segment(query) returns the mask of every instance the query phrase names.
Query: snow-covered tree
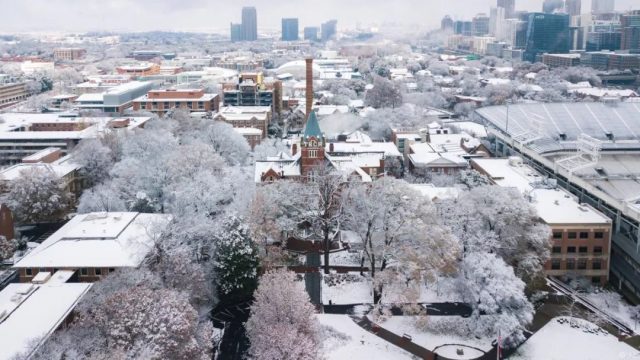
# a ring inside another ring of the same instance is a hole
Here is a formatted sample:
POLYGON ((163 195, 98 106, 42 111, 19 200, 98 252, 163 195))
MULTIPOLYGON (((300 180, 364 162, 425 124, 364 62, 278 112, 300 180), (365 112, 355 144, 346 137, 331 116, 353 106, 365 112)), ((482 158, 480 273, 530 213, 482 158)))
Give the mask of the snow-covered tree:
POLYGON ((9 183, 7 197, 7 204, 14 214, 17 220, 22 223, 31 223, 55 221, 60 219, 70 207, 71 195, 65 188, 64 182, 54 172, 47 169, 40 167, 21 171, 20 176, 9 183))
POLYGON ((81 166, 80 171, 87 181, 89 186, 92 186, 106 180, 113 164, 113 159, 110 148, 104 145, 98 139, 84 139, 73 149, 73 161, 81 166))
POLYGON ((367 90, 365 97, 365 103, 369 106, 376 108, 383 108, 387 107, 391 108, 395 108, 401 105, 403 100, 400 88, 397 83, 377 75, 374 80, 372 89, 367 90))
POLYGON ((112 182, 106 182, 108 183, 99 184, 91 188, 84 191, 79 200, 77 211, 79 213, 101 212, 118 211, 127 211, 128 209, 127 205, 124 199, 121 198, 118 190, 114 188, 112 182))
POLYGON ((533 320, 534 308, 525 295, 525 284, 513 273, 513 268, 509 266, 500 258, 493 254, 485 252, 475 252, 466 254, 460 266, 459 283, 458 290, 466 303, 470 304, 473 309, 473 319, 471 332, 479 336, 497 336, 499 330, 506 341, 505 346, 515 346, 524 340, 523 329, 533 320))
POLYGON ((413 280, 415 284, 433 279, 442 272, 450 271, 455 262, 460 249, 457 241, 438 221, 435 208, 430 202, 411 189, 404 181, 387 178, 370 184, 351 184, 349 191, 344 191, 346 220, 341 227, 357 232, 362 239, 364 248, 362 260, 362 265, 368 266, 370 274, 374 281, 374 304, 381 300, 384 288, 389 282, 402 278, 407 283, 413 280), (393 275, 378 276, 389 268, 392 268, 393 275))
POLYGON ((251 344, 249 351, 251 358, 265 360, 313 360, 319 358, 318 349, 318 326, 313 307, 305 290, 302 282, 296 281, 294 273, 283 270, 266 272, 260 279, 259 285, 255 293, 255 300, 251 308, 251 315, 246 324, 247 334, 251 344))
POLYGON ((497 254, 508 264, 514 267, 516 274, 528 284, 542 274, 544 264, 550 256, 550 228, 540 220, 536 210, 528 203, 517 189, 494 186, 479 186, 453 200, 445 200, 438 203, 442 220, 463 243, 465 254, 481 251, 487 251, 497 254))
MULTIPOLYGON (((316 172, 311 181, 305 183, 285 181, 280 181, 260 187, 258 191, 264 202, 270 205, 254 210, 262 212, 258 217, 263 224, 277 228, 277 232, 302 239, 321 241, 323 245, 323 249, 325 265, 325 273, 329 273, 329 253, 334 232, 338 230, 340 222, 345 218, 342 209, 343 199, 340 193, 345 183, 341 175, 331 171, 328 167, 323 167, 316 172)), ((269 232, 273 235, 273 229, 269 232)))
POLYGON ((230 124, 216 120, 214 123, 209 125, 200 135, 201 141, 213 147, 214 150, 231 165, 239 165, 244 164, 250 152, 250 146, 244 137, 234 130, 230 124))
POLYGON ((17 249, 18 247, 18 242, 14 239, 6 239, 6 237, 2 236, 0 236, 0 262, 5 259, 7 259, 11 258, 17 249))
POLYGON ((217 249, 216 257, 214 261, 218 292, 222 296, 230 296, 243 299, 251 296, 257 284, 259 259, 257 250, 250 236, 248 228, 239 217, 229 216, 222 222, 216 239, 217 249))

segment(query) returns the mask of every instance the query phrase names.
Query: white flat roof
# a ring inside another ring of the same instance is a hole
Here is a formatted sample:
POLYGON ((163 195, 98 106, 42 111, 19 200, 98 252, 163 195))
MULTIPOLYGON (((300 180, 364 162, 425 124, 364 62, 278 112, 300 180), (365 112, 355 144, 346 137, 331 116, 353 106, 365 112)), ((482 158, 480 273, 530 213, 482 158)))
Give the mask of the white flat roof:
POLYGON ((611 220, 591 207, 585 204, 580 204, 574 196, 562 189, 549 186, 543 187, 536 185, 541 183, 545 179, 529 166, 523 165, 511 166, 508 159, 473 159, 472 161, 486 173, 499 186, 516 188, 526 197, 536 209, 540 218, 548 224, 610 224, 611 220))
POLYGON ((52 332, 56 330, 69 314, 83 295, 88 291, 92 284, 86 283, 60 283, 52 280, 42 285, 36 285, 28 283, 10 284, 0 293, 0 314, 5 311, 10 314, 4 321, 0 321, 0 360, 7 360, 19 354, 33 351, 35 347, 40 346, 52 332))
POLYGON ((13 266, 17 268, 41 268, 58 267, 71 268, 94 267, 137 267, 151 249, 155 232, 163 229, 170 220, 170 215, 110 212, 112 213, 94 213, 77 215, 70 221, 22 259, 13 266))

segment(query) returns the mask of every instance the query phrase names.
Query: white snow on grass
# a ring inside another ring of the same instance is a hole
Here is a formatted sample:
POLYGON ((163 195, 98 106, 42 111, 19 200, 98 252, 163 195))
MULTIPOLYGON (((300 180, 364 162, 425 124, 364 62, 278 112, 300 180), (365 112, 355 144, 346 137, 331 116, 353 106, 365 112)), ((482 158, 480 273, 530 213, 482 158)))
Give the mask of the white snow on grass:
POLYGON ((491 350, 491 343, 494 339, 489 337, 479 339, 471 336, 467 337, 459 335, 447 329, 458 329, 464 327, 466 322, 472 320, 454 316, 429 316, 425 317, 411 316, 391 316, 386 321, 379 323, 383 328, 399 335, 407 334, 411 336, 413 342, 425 348, 433 351, 440 346, 451 344, 461 345, 465 345, 464 351, 464 355, 460 356, 456 354, 457 347, 449 347, 438 349, 437 353, 452 359, 472 359, 482 355, 482 351, 486 352, 491 350), (479 351, 471 348, 481 349, 479 351))
POLYGON ((584 297, 596 306, 600 310, 606 313, 610 316, 623 323, 633 330, 638 334, 640 333, 640 329, 638 329, 637 322, 633 316, 636 309, 624 300, 620 294, 615 292, 600 289, 595 292, 584 294, 584 297))
POLYGON ((332 305, 346 305, 372 303, 373 301, 372 284, 371 279, 358 273, 349 273, 347 274, 332 274, 323 276, 322 289, 322 300, 323 304, 328 305, 330 300, 332 305))
POLYGON ((411 354, 363 329, 354 322, 349 316, 343 315, 317 314, 318 319, 323 328, 323 345, 322 353, 326 360, 397 360, 412 359, 411 354))
POLYGON ((640 359, 640 352, 619 340, 601 328, 585 320, 568 317, 559 317, 553 319, 520 347, 510 360, 578 360, 621 360, 640 359))

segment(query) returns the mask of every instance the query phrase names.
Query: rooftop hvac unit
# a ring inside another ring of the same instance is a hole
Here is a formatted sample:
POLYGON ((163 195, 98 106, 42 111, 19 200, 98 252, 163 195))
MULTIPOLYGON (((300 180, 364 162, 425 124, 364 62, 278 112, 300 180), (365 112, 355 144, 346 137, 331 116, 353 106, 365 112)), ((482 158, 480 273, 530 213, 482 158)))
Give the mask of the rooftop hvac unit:
POLYGON ((523 160, 521 157, 513 156, 511 158, 510 156, 508 162, 510 166, 515 167, 521 167, 523 164, 523 160))

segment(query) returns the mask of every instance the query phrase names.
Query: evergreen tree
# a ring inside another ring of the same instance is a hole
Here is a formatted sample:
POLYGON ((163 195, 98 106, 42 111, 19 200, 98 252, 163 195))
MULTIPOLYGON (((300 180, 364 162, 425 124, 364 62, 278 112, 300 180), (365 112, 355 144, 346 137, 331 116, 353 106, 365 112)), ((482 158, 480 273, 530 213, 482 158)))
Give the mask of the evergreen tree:
POLYGON ((248 227, 243 223, 241 219, 235 216, 229 216, 223 222, 217 238, 217 255, 214 264, 217 280, 218 293, 221 297, 234 298, 246 298, 250 296, 257 286, 257 271, 259 263, 258 252, 249 234, 248 227))

